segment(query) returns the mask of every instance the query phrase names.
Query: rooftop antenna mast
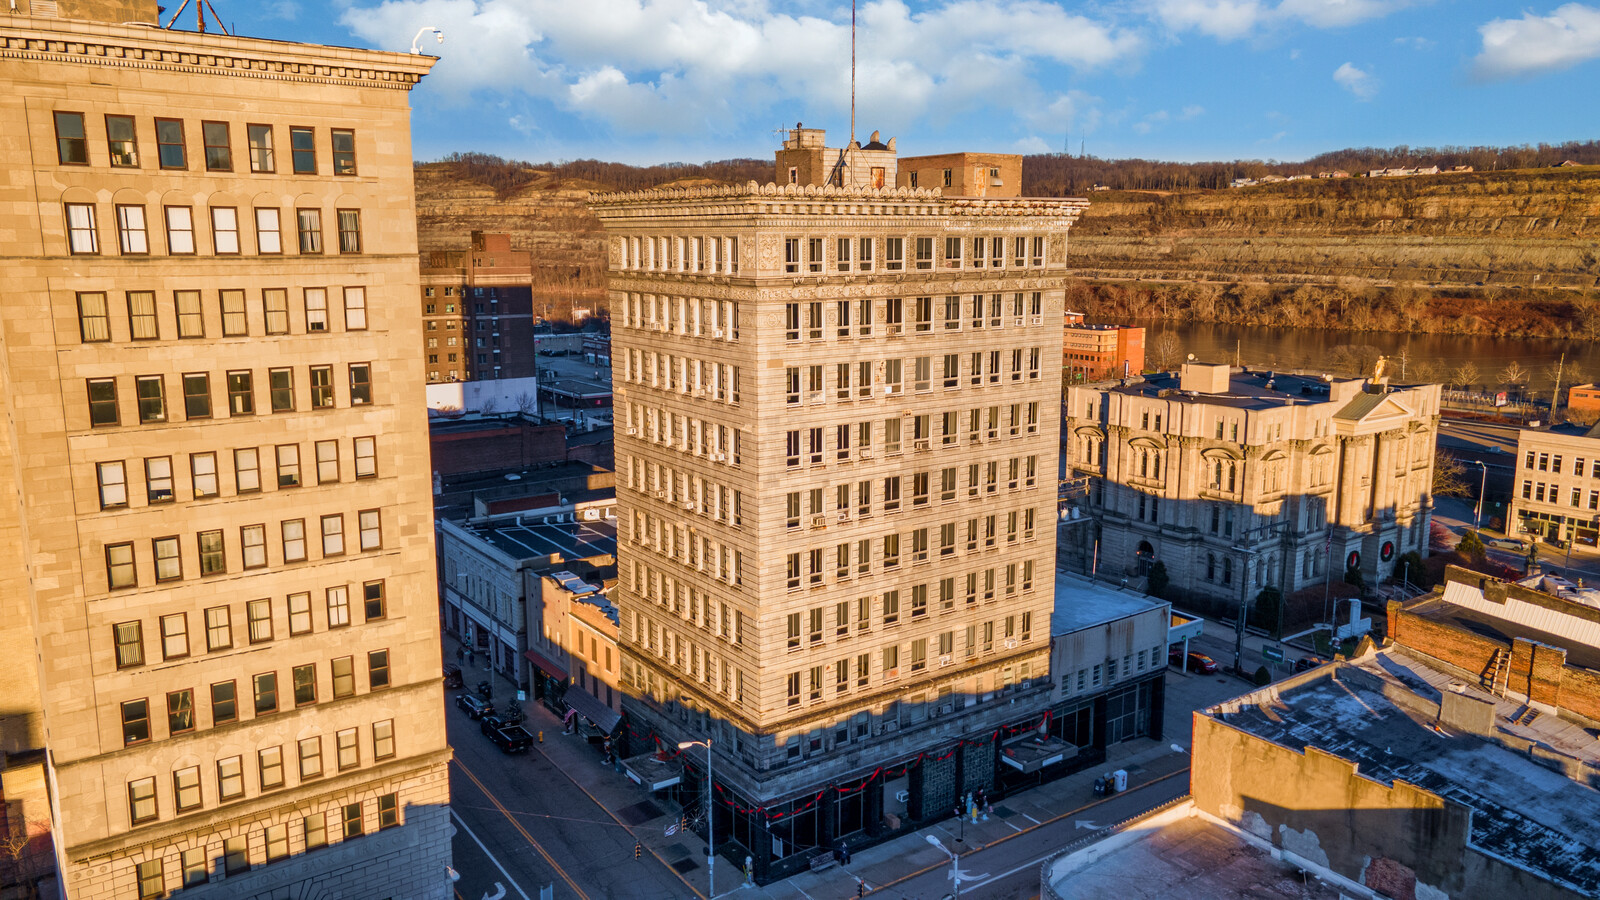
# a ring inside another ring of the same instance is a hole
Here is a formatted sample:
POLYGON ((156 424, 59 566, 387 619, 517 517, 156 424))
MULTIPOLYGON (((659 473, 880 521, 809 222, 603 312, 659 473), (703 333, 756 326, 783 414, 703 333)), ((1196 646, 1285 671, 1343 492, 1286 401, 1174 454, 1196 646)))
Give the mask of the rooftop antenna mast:
POLYGON ((852 0, 851 54, 851 97, 850 144, 855 143, 856 111, 856 70, 857 66, 856 55, 856 1, 852 0))
POLYGON ((197 17, 197 31, 202 34, 207 32, 205 11, 209 8, 218 28, 226 35, 232 35, 222 23, 220 16, 208 0, 183 0, 183 1, 165 27, 166 30, 172 30, 178 19, 192 1, 195 5, 197 17))

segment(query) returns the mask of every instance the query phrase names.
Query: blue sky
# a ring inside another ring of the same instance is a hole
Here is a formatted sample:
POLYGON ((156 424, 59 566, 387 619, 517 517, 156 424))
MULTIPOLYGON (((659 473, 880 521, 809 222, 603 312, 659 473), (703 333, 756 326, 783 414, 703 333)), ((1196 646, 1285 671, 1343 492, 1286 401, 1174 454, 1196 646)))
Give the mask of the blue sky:
MULTIPOLYGON (((1538 0, 1526 8, 1477 0, 1124 0, 1074 4, 1032 0, 861 0, 858 9, 858 136, 880 129, 906 155, 964 150, 1043 152, 1082 148, 1094 156, 1180 160, 1297 159, 1348 146, 1496 145, 1593 139, 1600 116, 1600 0, 1594 6, 1538 0)), ((831 145, 843 139, 849 124, 850 5, 831 0, 224 0, 219 11, 241 35, 404 50, 422 25, 441 27, 447 39, 424 47, 442 59, 412 96, 414 151, 424 161, 454 151, 478 151, 534 161, 594 158, 637 163, 771 156, 778 128, 798 122, 829 129, 831 145)))

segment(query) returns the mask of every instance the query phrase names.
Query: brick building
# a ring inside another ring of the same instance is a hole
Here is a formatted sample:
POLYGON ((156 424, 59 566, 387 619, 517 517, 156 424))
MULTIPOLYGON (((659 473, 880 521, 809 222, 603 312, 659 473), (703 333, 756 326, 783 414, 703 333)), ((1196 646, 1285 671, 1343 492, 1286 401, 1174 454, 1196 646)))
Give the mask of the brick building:
POLYGON ((1568 414, 1575 414, 1587 420, 1592 420, 1600 418, 1600 384, 1593 384, 1575 385, 1569 389, 1566 409, 1568 414))
POLYGON ((1514 534, 1528 534, 1553 543, 1572 541, 1594 547, 1600 534, 1600 424, 1592 426, 1561 424, 1542 428, 1525 428, 1518 432, 1514 482, 1506 518, 1508 531, 1514 534))
POLYGON ((1141 327, 1083 323, 1081 314, 1074 314, 1076 321, 1069 320, 1064 327, 1064 377, 1071 383, 1091 382, 1142 374, 1145 367, 1145 329, 1141 327))
MULTIPOLYGON (((959 790, 1003 791, 1032 778, 999 765, 993 736, 1038 727, 1049 700, 1048 657, 1055 542, 1059 322, 1069 229, 1084 200, 945 200, 934 190, 869 186, 896 184, 892 147, 827 150, 821 132, 796 129, 777 156, 777 184, 618 193, 591 198, 607 233, 618 434, 619 586, 627 712, 644 747, 710 737, 717 755, 716 834, 765 881, 796 870, 841 838, 856 846, 948 813, 959 790)), ((693 804, 700 777, 684 777, 682 800, 693 804)))
POLYGON ((958 152, 954 153, 917 157, 905 157, 898 161, 896 185, 913 188, 937 188, 946 197, 974 197, 1001 198, 1021 196, 1022 156, 1013 154, 958 152))
POLYGON ((8 827, 48 830, 64 895, 86 898, 341 896, 444 899, 451 850, 422 385, 408 96, 435 60, 429 57, 159 29, 154 0, 18 0, 0 20, 1 166, 13 184, 0 202, 0 251, 8 281, 0 309, 0 373, 7 426, 0 443, 0 765, 8 827))
POLYGON ((543 316, 535 314, 532 287, 535 268, 532 252, 512 250, 509 234, 473 231, 469 250, 424 253, 421 271, 421 307, 423 316, 426 375, 428 383, 529 377, 536 374, 534 326, 543 316))

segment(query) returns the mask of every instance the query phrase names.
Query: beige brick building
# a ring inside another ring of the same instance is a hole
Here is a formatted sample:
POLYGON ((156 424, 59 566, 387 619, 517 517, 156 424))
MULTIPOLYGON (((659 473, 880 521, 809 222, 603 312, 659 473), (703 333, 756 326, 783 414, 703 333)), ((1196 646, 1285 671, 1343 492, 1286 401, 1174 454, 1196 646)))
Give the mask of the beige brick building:
POLYGON ((0 650, 0 766, 7 808, 50 831, 63 892, 75 898, 330 896, 446 897, 448 793, 437 628, 407 94, 428 70, 432 58, 121 25, 156 20, 155 2, 18 2, 0 21, 0 169, 0 248, 8 288, 0 305, 0 376, 7 420, 0 434, 0 650))
POLYGON ((1557 544, 1573 542, 1593 547, 1600 536, 1600 425, 1590 426, 1567 423, 1538 429, 1522 429, 1518 434, 1515 481, 1506 518, 1506 532, 1514 536, 1524 535, 1557 544))
POLYGON ((1099 528, 1098 571, 1143 577, 1157 561, 1164 563, 1172 584, 1191 600, 1227 612, 1271 585, 1286 593, 1342 577, 1347 568, 1357 568, 1369 584, 1390 577, 1399 555, 1413 550, 1427 556, 1439 385, 1405 385, 1232 369, 1228 366, 1189 363, 1177 377, 1163 372, 1125 383, 1068 388, 1065 445, 1071 472, 1091 477, 1091 511, 1099 528))
MULTIPOLYGON (((950 199, 933 190, 865 186, 896 183, 892 150, 823 150, 821 133, 796 130, 777 155, 777 184, 612 194, 591 201, 608 233, 617 429, 619 605, 632 754, 690 739, 712 738, 717 754, 716 834, 734 860, 751 854, 759 878, 778 878, 842 839, 858 847, 919 821, 943 817, 967 791, 1007 789, 995 738, 1038 726, 1046 705, 1055 536, 1060 334, 1068 229, 1086 203, 1080 200, 950 199), (801 146, 821 160, 846 162, 811 182, 788 183, 801 146)), ((685 777, 683 798, 693 810, 699 777, 685 777)))

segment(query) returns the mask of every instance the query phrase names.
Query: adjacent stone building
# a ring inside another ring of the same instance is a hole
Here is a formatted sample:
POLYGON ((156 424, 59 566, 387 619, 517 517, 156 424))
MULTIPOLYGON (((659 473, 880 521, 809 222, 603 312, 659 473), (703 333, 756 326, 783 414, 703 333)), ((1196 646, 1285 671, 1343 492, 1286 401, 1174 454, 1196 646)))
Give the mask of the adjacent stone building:
POLYGON ((444 899, 450 852, 426 429, 423 407, 408 98, 433 58, 159 29, 155 2, 18 1, 1 17, 0 166, 12 182, 0 203, 0 250, 7 282, 0 308, 0 374, 7 427, 0 431, 0 766, 10 827, 41 822, 51 835, 62 891, 75 898, 328 896, 444 899))
POLYGON ((1572 541, 1593 547, 1600 536, 1600 425, 1561 424, 1544 428, 1529 428, 1518 431, 1515 476, 1506 519, 1508 533, 1523 534, 1558 544, 1572 541))
POLYGON ((1221 611, 1252 601, 1265 586, 1287 593, 1357 570, 1369 584, 1389 577, 1399 554, 1428 551, 1434 445, 1440 390, 1438 385, 1390 386, 1383 380, 1336 379, 1232 369, 1228 366, 1190 363, 1177 375, 1153 374, 1123 384, 1075 386, 1067 390, 1064 444, 1071 471, 1092 478, 1090 511, 1098 521, 1098 571, 1140 577, 1162 561, 1173 586, 1221 611))
MULTIPOLYGON (((949 812, 959 794, 984 788, 994 794, 1039 775, 1013 775, 997 761, 996 740, 1039 725, 1047 707, 1058 457, 1059 347, 1068 228, 1087 203, 1077 200, 945 198, 935 189, 897 188, 892 143, 828 150, 819 131, 794 130, 777 156, 777 184, 609 194, 591 200, 608 234, 617 426, 619 605, 632 753, 674 747, 682 739, 710 739, 717 755, 716 834, 765 881, 796 870, 843 838, 856 846, 949 812)), ((702 778, 685 776, 682 799, 691 805, 702 778)))

